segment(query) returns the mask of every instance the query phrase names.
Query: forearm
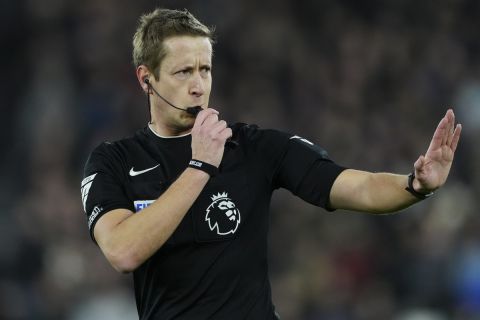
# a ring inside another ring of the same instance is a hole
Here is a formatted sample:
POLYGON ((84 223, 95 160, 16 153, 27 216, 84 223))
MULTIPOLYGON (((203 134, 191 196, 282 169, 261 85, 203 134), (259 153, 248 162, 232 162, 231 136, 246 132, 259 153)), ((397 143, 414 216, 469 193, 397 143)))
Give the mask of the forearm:
POLYGON ((209 177, 205 172, 191 168, 187 168, 171 186, 154 202, 149 206, 136 214, 132 214, 118 224, 108 232, 108 237, 102 239, 100 245, 107 258, 116 269, 123 272, 133 271, 155 253, 163 245, 176 229, 208 181, 209 177))
POLYGON ((405 190, 408 182, 408 176, 388 173, 370 173, 367 184, 365 188, 366 189, 369 209, 368 212, 375 213, 389 213, 401 210, 410 206, 418 202, 420 200, 405 190))
POLYGON ((338 177, 333 186, 330 197, 331 204, 333 208, 373 213, 389 213, 401 210, 419 201, 418 199, 405 190, 409 178, 405 175, 400 175, 388 173, 375 173, 353 170, 347 170, 338 177))

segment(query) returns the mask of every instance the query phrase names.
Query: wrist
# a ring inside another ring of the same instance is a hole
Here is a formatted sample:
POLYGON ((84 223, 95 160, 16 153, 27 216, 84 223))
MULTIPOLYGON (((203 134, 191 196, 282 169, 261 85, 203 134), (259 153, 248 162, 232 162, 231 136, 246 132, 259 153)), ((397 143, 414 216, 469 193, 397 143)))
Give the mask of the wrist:
POLYGON ((195 169, 202 171, 207 174, 211 177, 213 177, 217 175, 219 171, 217 167, 206 162, 199 160, 195 159, 191 159, 187 167, 195 169))
POLYGON ((197 179, 204 180, 202 179, 207 178, 207 181, 210 177, 210 175, 204 171, 196 169, 191 167, 187 167, 185 171, 185 172, 189 172, 189 174, 197 179))
POLYGON ((412 186, 415 191, 422 194, 428 194, 434 192, 431 190, 426 189, 421 186, 420 182, 413 172, 413 175, 412 186))
POLYGON ((415 173, 413 172, 408 175, 408 179, 407 186, 405 189, 407 191, 417 198, 421 200, 423 200, 433 195, 435 193, 431 190, 423 189, 418 180, 417 178, 416 180, 415 173))

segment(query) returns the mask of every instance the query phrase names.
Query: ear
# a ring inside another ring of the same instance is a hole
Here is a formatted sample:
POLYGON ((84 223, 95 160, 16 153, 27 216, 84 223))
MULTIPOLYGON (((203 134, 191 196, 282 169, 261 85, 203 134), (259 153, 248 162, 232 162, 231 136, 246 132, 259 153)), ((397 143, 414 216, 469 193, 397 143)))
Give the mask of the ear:
POLYGON ((145 80, 150 78, 151 73, 145 65, 141 65, 137 67, 136 72, 137 79, 144 92, 148 94, 149 92, 149 88, 145 80))

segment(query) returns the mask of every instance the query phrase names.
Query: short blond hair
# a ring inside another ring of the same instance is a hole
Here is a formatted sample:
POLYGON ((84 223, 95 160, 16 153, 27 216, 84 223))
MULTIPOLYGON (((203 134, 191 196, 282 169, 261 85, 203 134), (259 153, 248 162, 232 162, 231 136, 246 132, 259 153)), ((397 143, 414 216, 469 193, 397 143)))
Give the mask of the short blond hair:
POLYGON ((153 74, 157 82, 161 63, 166 54, 164 42, 168 37, 186 35, 207 37, 213 45, 214 41, 214 27, 210 28, 204 25, 185 9, 183 11, 159 8, 156 8, 153 12, 145 14, 140 17, 137 29, 133 37, 133 63, 136 68, 141 65, 145 65, 153 74))

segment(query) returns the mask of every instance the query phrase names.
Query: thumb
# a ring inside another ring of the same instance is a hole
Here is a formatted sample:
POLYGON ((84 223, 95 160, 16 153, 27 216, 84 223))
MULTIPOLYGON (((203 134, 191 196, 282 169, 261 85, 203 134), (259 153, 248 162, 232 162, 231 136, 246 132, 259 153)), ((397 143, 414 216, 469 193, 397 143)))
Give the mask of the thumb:
POLYGON ((422 155, 420 155, 420 156, 414 164, 414 167, 416 175, 421 171, 422 171, 424 165, 425 159, 426 158, 422 155))

